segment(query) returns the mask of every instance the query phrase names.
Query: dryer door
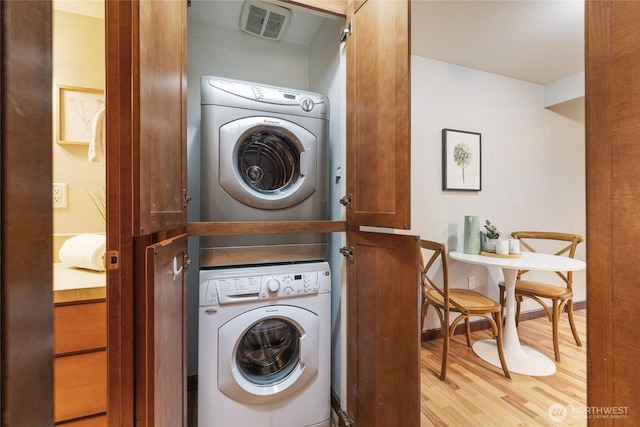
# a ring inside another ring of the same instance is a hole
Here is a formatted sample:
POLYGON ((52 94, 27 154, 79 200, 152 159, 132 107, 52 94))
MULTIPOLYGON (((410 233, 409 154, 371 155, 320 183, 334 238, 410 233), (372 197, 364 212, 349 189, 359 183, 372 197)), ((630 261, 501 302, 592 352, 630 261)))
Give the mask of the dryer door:
POLYGON ((299 390, 316 376, 318 369, 319 347, 319 323, 317 314, 302 308, 284 305, 273 305, 252 310, 236 317, 218 329, 218 387, 221 392, 235 400, 251 404, 272 402, 286 397, 299 390))
POLYGON ((230 195, 243 204, 261 209, 283 209, 300 203, 313 193, 317 186, 317 138, 309 131, 294 123, 283 119, 267 117, 248 117, 227 123, 220 128, 220 153, 219 178, 221 187, 230 195))

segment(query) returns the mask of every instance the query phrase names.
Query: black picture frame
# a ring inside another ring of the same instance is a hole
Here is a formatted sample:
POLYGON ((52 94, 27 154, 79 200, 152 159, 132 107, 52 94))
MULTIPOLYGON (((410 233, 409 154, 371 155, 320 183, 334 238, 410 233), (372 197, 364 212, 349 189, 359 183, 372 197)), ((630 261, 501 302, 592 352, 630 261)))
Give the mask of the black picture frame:
POLYGON ((481 133, 451 129, 442 129, 442 191, 481 191, 481 133))

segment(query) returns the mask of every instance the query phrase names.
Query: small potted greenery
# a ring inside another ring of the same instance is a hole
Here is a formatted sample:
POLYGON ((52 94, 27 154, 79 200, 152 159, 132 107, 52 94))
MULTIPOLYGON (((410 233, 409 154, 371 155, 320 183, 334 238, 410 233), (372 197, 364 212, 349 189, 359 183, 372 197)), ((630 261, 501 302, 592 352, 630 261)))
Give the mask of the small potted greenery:
POLYGON ((486 231, 483 234, 481 241, 484 247, 483 250, 487 252, 495 252, 496 244, 496 240, 500 238, 501 232, 497 227, 488 220, 486 220, 484 227, 486 231))

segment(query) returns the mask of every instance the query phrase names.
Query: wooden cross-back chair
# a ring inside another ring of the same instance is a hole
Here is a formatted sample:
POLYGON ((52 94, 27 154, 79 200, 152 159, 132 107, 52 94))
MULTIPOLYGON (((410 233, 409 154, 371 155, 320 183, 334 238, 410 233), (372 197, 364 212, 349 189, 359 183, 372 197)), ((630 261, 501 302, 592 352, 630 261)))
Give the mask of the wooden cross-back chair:
POLYGON ((469 318, 477 316, 486 319, 492 327, 492 331, 497 343, 497 347, 502 368, 506 377, 511 378, 504 356, 502 338, 502 322, 497 319, 501 311, 501 305, 495 301, 477 292, 465 289, 449 288, 447 257, 444 244, 425 240, 421 240, 421 258, 422 314, 421 330, 424 329, 424 319, 427 314, 429 306, 433 306, 440 320, 442 333, 444 339, 442 363, 440 378, 443 382, 446 377, 448 354, 450 339, 453 335, 458 324, 464 319, 467 345, 471 347, 471 340, 469 318), (434 279, 435 273, 439 270, 432 268, 437 260, 441 260, 442 279, 439 287, 434 279), (450 325, 450 316, 451 312, 459 314, 450 325), (425 254, 427 260, 425 264, 425 254))
MULTIPOLYGON (((572 291, 573 277, 572 272, 555 272, 561 279, 563 283, 556 284, 522 279, 529 270, 520 270, 517 275, 515 290, 516 304, 516 324, 520 317, 521 304, 524 298, 529 298, 534 300, 543 307, 552 325, 554 350, 556 361, 560 362, 559 339, 558 327, 561 314, 566 309, 569 322, 577 346, 582 346, 573 318, 573 295, 572 291), (551 308, 546 304, 545 299, 551 300, 551 308)), ((578 244, 585 240, 581 235, 571 233, 528 231, 515 231, 510 235, 520 241, 520 246, 530 252, 538 252, 533 246, 540 248, 540 244, 544 241, 554 241, 562 246, 552 254, 574 258, 578 244)), ((505 284, 500 282, 500 300, 503 306, 505 305, 505 284)))

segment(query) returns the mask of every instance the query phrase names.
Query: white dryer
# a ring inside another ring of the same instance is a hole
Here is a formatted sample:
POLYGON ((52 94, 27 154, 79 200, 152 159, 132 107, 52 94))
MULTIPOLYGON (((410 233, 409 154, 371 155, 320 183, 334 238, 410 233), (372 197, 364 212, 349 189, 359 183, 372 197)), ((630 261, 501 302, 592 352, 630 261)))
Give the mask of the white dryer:
POLYGON ((315 262, 240 268, 200 270, 200 280, 198 390, 198 426, 203 427, 244 427, 248 426, 271 427, 330 427, 330 315, 331 281, 329 264, 315 262))
MULTIPOLYGON (((296 221, 329 219, 328 186, 328 135, 329 99, 322 94, 204 75, 201 80, 201 221, 296 221)), ((297 261, 326 260, 327 236, 320 233, 297 234, 201 237, 201 267, 210 267, 297 261)))

